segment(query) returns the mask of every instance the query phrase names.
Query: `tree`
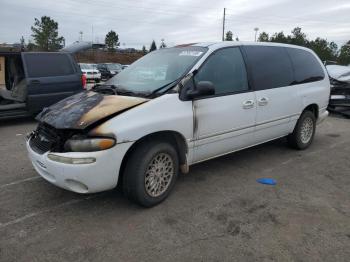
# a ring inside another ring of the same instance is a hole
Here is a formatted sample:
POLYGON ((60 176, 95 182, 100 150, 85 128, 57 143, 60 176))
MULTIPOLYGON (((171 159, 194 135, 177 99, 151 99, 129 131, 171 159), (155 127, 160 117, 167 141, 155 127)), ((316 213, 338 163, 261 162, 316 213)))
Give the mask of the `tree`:
POLYGON ((105 39, 105 43, 109 51, 115 51, 115 48, 119 46, 120 46, 119 40, 119 36, 118 35, 115 31, 111 30, 106 35, 105 39))
POLYGON ((350 65, 350 39, 346 44, 341 47, 338 59, 338 63, 344 65, 350 65))
POLYGON ((260 33, 258 38, 258 42, 269 42, 269 35, 265 32, 261 32, 263 33, 260 33))
POLYGON ((150 47, 149 52, 151 52, 158 49, 157 48, 155 41, 153 40, 150 47))
POLYGON ((233 33, 231 31, 227 31, 226 34, 225 41, 233 41, 233 33))
POLYGON ((338 48, 337 44, 333 42, 329 42, 325 39, 319 37, 314 40, 309 40, 306 34, 301 31, 303 30, 299 27, 295 27, 291 32, 291 35, 285 35, 282 31, 274 34, 270 37, 266 32, 262 32, 259 36, 258 41, 263 42, 274 42, 290 44, 302 46, 307 47, 311 49, 319 56, 322 61, 330 60, 333 61, 337 59, 338 55, 338 48))
POLYGON ((305 33, 301 32, 301 28, 299 27, 297 27, 293 29, 291 33, 292 33, 292 35, 287 37, 288 41, 288 43, 301 46, 307 46, 308 42, 307 38, 305 33))
POLYGON ((26 48, 25 40, 23 36, 20 38, 20 43, 21 49, 23 52, 26 48))
POLYGON ((289 43, 288 39, 289 38, 284 35, 283 31, 276 33, 271 36, 269 40, 269 42, 285 43, 289 43))
POLYGON ((333 61, 337 59, 337 53, 334 49, 334 47, 337 51, 337 46, 334 42, 330 43, 325 39, 319 37, 314 40, 310 41, 308 47, 312 49, 320 58, 323 61, 333 61))
POLYGON ((34 43, 33 44, 31 40, 28 40, 27 49, 29 51, 34 51, 38 49, 36 45, 34 43))
POLYGON ((147 50, 144 44, 142 48, 142 53, 145 54, 147 53, 147 50))
POLYGON ((31 26, 32 33, 32 37, 34 38, 35 43, 39 50, 48 51, 55 51, 63 47, 64 39, 64 37, 60 36, 59 38, 58 33, 58 23, 54 21, 54 20, 47 16, 42 16, 40 20, 36 18, 33 26, 31 26))

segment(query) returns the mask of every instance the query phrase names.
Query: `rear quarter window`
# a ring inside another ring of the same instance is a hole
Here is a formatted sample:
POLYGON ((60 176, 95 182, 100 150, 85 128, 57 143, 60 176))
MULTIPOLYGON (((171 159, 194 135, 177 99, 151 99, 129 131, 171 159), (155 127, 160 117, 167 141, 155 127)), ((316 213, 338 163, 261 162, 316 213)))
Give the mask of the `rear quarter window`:
POLYGON ((248 59, 253 81, 254 86, 256 90, 262 90, 288 86, 292 84, 294 80, 292 64, 284 47, 264 46, 244 46, 248 59))
POLYGON ((74 74, 75 72, 73 65, 67 54, 51 53, 25 53, 24 57, 27 73, 29 77, 49 77, 69 75, 74 74))
POLYGON ((295 84, 299 84, 317 81, 323 80, 325 76, 324 72, 319 62, 315 56, 310 52, 305 50, 294 48, 286 48, 292 62, 294 68, 295 78, 295 84))

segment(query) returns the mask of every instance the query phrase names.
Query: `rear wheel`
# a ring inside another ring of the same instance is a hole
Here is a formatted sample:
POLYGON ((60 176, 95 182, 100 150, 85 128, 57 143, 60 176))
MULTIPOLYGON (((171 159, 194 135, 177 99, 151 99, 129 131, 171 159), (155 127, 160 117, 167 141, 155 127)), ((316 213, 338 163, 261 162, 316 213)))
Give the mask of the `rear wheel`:
POLYGON ((287 137, 289 145, 294 148, 301 150, 306 149, 312 143, 314 136, 316 128, 316 119, 314 113, 310 111, 304 111, 300 117, 296 125, 292 134, 291 134, 287 137))
POLYGON ((129 199, 143 206, 148 207, 155 206, 164 200, 170 193, 177 179, 179 163, 177 152, 173 146, 170 143, 158 141, 147 141, 140 144, 130 156, 126 165, 123 180, 123 191, 129 199))

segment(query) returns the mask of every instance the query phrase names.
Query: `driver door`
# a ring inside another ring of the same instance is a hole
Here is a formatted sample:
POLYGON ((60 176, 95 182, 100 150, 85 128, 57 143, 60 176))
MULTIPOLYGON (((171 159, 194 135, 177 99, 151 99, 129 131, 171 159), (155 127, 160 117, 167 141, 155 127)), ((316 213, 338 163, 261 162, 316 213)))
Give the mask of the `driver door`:
POLYGON ((195 83, 202 81, 211 81, 215 87, 215 95, 206 97, 199 98, 193 101, 196 126, 194 134, 195 143, 194 158, 194 162, 202 161, 213 157, 231 152, 251 145, 254 141, 254 130, 256 114, 256 100, 255 93, 249 87, 246 69, 242 54, 239 47, 231 47, 218 50, 208 57, 195 76, 195 83))

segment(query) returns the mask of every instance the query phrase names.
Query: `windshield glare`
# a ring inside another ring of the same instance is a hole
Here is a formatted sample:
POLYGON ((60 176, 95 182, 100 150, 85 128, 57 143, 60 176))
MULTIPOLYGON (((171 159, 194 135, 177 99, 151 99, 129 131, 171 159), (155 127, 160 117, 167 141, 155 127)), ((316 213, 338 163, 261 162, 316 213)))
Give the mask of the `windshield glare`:
POLYGON ((187 73, 191 68, 203 55, 207 50, 207 48, 201 47, 178 47, 174 48, 167 48, 151 52, 138 60, 122 71, 117 75, 106 82, 106 85, 114 85, 122 89, 140 93, 150 93, 157 89, 173 82, 187 73))

